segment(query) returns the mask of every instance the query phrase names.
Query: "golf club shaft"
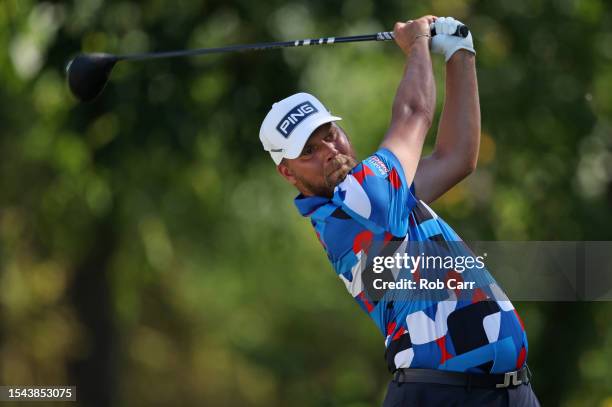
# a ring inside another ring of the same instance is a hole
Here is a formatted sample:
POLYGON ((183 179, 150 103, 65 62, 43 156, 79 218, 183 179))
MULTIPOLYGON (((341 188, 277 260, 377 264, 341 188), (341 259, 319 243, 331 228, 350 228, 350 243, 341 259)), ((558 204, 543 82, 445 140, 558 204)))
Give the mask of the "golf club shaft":
POLYGON ((327 44, 353 42, 366 41, 387 41, 393 39, 393 33, 382 32, 374 34, 340 37, 324 37, 316 39, 307 39, 291 41, 260 43, 236 45, 214 48, 203 48, 199 49, 175 51, 148 53, 120 55, 116 57, 119 60, 136 60, 147 59, 168 58, 218 53, 241 51, 247 51, 266 50, 280 48, 327 44))
MULTIPOLYGON (((261 43, 237 45, 228 46, 224 47, 162 52, 149 53, 129 54, 116 56, 116 60, 136 60, 168 58, 199 55, 240 51, 245 51, 266 50, 280 48, 319 45, 354 42, 373 41, 389 41, 394 39, 394 32, 380 32, 372 34, 338 37, 325 37, 314 39, 306 39, 291 41, 261 43)), ((466 26, 459 26, 454 35, 463 37, 467 36, 468 30, 466 26)), ((435 35, 435 29, 432 29, 432 35, 435 35)))

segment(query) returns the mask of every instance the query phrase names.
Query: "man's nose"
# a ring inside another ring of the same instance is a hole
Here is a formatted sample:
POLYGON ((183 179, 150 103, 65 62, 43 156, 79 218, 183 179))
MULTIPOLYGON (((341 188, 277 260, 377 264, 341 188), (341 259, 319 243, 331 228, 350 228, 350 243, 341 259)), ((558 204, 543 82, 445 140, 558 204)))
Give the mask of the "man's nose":
POLYGON ((323 146, 322 151, 324 155, 325 162, 332 160, 335 156, 339 154, 338 150, 336 148, 335 143, 326 141, 322 141, 323 146))

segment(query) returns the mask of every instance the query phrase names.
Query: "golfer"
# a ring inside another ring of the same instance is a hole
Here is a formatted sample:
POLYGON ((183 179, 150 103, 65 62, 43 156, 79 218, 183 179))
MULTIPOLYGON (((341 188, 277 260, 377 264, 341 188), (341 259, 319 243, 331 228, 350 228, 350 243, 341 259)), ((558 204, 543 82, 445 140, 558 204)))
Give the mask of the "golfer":
POLYGON ((387 366, 393 374, 383 406, 539 406, 529 382, 526 333, 516 310, 486 269, 476 270, 474 265, 460 270, 457 262, 452 270, 437 270, 438 274, 427 274, 425 263, 399 264, 411 244, 436 244, 448 253, 470 253, 459 237, 428 205, 472 172, 477 162, 480 132, 480 113, 472 35, 463 38, 452 35, 460 23, 452 18, 426 17, 394 25, 395 41, 405 55, 406 65, 392 106, 391 123, 378 150, 361 162, 357 161, 347 134, 337 123, 341 118, 331 114, 318 99, 308 93, 298 93, 274 104, 261 125, 260 140, 276 164, 278 173, 300 191, 294 202, 302 215, 309 218, 336 272, 356 301, 373 320, 385 338, 387 366), (433 152, 421 158, 424 140, 433 120, 436 94, 430 51, 444 55, 446 63, 446 97, 433 152), (406 287, 394 290, 392 282, 404 281, 406 287), (433 23, 437 35, 430 37, 430 28, 433 23))

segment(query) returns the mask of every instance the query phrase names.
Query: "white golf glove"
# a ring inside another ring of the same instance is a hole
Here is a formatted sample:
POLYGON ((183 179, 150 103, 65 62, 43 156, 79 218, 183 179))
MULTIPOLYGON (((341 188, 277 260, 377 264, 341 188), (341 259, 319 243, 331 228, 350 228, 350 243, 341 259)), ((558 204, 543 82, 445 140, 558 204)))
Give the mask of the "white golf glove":
POLYGON ((464 49, 474 54, 475 54, 471 32, 470 32, 466 38, 452 35, 454 34, 458 26, 463 24, 461 22, 451 17, 441 17, 436 19, 431 28, 435 27, 436 35, 431 38, 431 51, 445 56, 446 63, 457 50, 464 49))

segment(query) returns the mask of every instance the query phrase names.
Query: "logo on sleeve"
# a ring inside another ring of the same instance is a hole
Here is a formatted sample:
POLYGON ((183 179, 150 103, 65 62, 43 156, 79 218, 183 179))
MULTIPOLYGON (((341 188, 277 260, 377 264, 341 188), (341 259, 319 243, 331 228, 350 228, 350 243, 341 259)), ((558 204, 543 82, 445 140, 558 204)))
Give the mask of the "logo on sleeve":
POLYGON ((369 167, 374 170, 375 174, 380 177, 385 177, 390 171, 383 161, 378 157, 378 156, 374 155, 369 157, 365 160, 369 167))
POLYGON ((309 116, 319 111, 309 102, 305 102, 296 106, 283 117, 276 127, 277 131, 282 134, 286 138, 290 137, 289 136, 299 124, 309 116))

